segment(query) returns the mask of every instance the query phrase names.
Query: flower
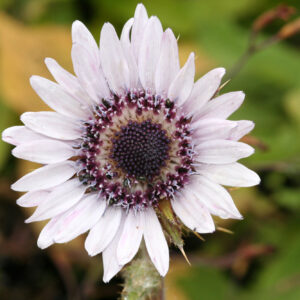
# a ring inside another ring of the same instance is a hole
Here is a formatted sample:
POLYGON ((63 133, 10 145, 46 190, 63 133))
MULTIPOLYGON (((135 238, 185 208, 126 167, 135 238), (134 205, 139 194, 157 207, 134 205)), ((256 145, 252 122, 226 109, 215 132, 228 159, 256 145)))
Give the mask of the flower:
POLYGON ((101 30, 100 49, 88 29, 79 21, 74 22, 72 28, 72 60, 76 77, 67 72, 54 59, 46 58, 45 63, 57 83, 38 76, 32 76, 30 82, 34 90, 53 111, 25 113, 20 117, 25 126, 14 126, 3 131, 3 140, 16 146, 12 152, 14 156, 45 165, 17 180, 11 187, 16 191, 27 192, 16 201, 19 205, 25 207, 38 206, 26 223, 50 219, 39 235, 38 246, 43 249, 55 243, 64 243, 89 230, 84 246, 91 256, 103 252, 104 281, 108 282, 123 266, 131 261, 136 254, 143 237, 150 258, 162 277, 167 273, 169 265, 169 251, 164 232, 171 232, 164 224, 170 220, 174 230, 183 224, 190 229, 199 233, 209 233, 215 230, 212 214, 223 218, 242 218, 227 190, 221 186, 251 186, 259 183, 259 177, 252 171, 241 165, 236 161, 253 154, 252 147, 237 141, 254 128, 252 121, 232 121, 226 120, 243 102, 244 96, 243 92, 233 92, 217 96, 221 79, 225 72, 223 68, 214 69, 194 83, 195 68, 193 52, 183 67, 179 65, 177 40, 170 28, 164 31, 158 18, 152 15, 149 19, 144 5, 138 4, 134 17, 126 22, 119 39, 113 26, 107 22, 101 30), (169 203, 172 217, 168 216, 161 203, 169 203))

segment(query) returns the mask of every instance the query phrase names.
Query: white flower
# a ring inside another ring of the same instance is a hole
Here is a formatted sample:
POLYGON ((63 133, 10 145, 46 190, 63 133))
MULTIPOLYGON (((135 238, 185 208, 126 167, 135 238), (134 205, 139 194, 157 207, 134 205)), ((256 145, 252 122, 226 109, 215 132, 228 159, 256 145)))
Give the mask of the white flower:
POLYGON ((72 60, 76 76, 71 75, 54 60, 49 58, 44 61, 57 83, 38 76, 31 77, 30 82, 35 91, 54 112, 30 112, 22 114, 21 119, 25 126, 17 126, 6 129, 3 133, 3 140, 16 146, 12 152, 14 156, 46 165, 20 178, 11 189, 27 193, 18 199, 17 204, 26 207, 37 206, 36 210, 26 223, 50 219, 38 238, 38 247, 45 248, 55 243, 65 243, 90 230, 84 246, 91 256, 103 252, 104 282, 109 281, 122 267, 133 259, 143 238, 150 257, 158 272, 163 276, 167 273, 169 265, 169 250, 161 225, 156 213, 160 201, 167 199, 182 223, 192 230, 202 233, 209 233, 215 230, 212 214, 223 218, 242 218, 226 189, 221 186, 251 186, 259 183, 259 177, 252 171, 241 165, 236 161, 252 154, 254 149, 238 140, 254 128, 252 121, 230 121, 226 120, 242 103, 245 95, 241 92, 234 92, 215 97, 225 70, 221 68, 214 69, 194 83, 195 68, 193 52, 183 67, 179 65, 177 41, 171 29, 164 30, 158 18, 153 16, 149 18, 143 5, 139 4, 132 19, 128 20, 119 39, 112 24, 106 23, 101 30, 100 49, 88 29, 79 21, 74 22, 72 28, 72 60))

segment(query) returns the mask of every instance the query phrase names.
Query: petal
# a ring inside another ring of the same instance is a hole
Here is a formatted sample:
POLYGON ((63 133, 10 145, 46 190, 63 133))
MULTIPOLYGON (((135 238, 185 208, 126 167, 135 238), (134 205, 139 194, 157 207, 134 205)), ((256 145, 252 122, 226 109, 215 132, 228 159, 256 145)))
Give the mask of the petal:
POLYGON ((45 136, 39 134, 35 132, 24 126, 14 126, 4 130, 2 133, 2 140, 10 144, 17 146, 21 144, 31 142, 33 141, 45 139, 45 136))
POLYGON ((51 219, 44 227, 40 233, 39 238, 38 236, 37 244, 39 248, 44 249, 50 246, 54 243, 53 236, 54 238, 55 233, 59 228, 62 214, 59 214, 59 215, 51 219))
POLYGON ((60 66, 54 59, 50 58, 46 58, 45 63, 48 69, 58 84, 67 92, 72 96, 75 98, 84 105, 88 105, 92 103, 91 99, 90 98, 87 93, 83 90, 77 78, 73 75, 60 66))
POLYGON ((26 223, 34 222, 48 219, 53 217, 67 210, 77 203, 82 197, 86 189, 86 187, 82 185, 78 178, 74 178, 54 188, 44 200, 38 207, 35 211, 31 217, 26 220, 26 223))
POLYGON ((122 31, 120 40, 126 60, 128 65, 129 71, 130 83, 129 81, 130 88, 137 88, 139 79, 138 76, 138 70, 137 65, 132 49, 130 41, 130 31, 133 24, 134 20, 135 19, 131 18, 125 24, 122 31))
POLYGON ((252 131, 255 125, 254 122, 246 120, 242 120, 240 121, 236 121, 237 125, 237 126, 232 132, 230 138, 232 140, 238 141, 239 140, 244 136, 250 132, 251 131, 252 131))
POLYGON ((240 159, 250 156, 254 153, 254 149, 250 146, 244 143, 227 140, 209 140, 203 142, 196 146, 197 156, 196 160, 201 163, 222 164, 230 163, 235 162, 240 159))
POLYGON ((34 191, 51 188, 65 182, 69 179, 76 173, 75 162, 71 161, 66 161, 61 163, 48 165, 37 169, 29 173, 21 178, 10 187, 16 191, 34 191))
POLYGON ((201 165, 197 167, 197 172, 208 178, 216 183, 228 186, 241 187, 248 187, 256 185, 260 183, 260 179, 258 175, 254 172, 241 164, 237 163, 231 163, 233 164, 217 165, 201 165))
POLYGON ((124 218, 122 218, 119 229, 117 233, 114 237, 110 244, 107 246, 103 252, 102 259, 103 257, 103 269, 104 267, 103 281, 106 283, 110 281, 112 277, 113 277, 120 271, 123 266, 118 263, 117 256, 117 247, 121 236, 123 225, 124 227, 124 218))
POLYGON ((187 61, 183 67, 172 82, 168 91, 168 98, 173 101, 177 102, 178 106, 181 106, 186 100, 190 95, 194 84, 195 68, 194 57, 194 53, 191 53, 187 61))
POLYGON ((109 85, 111 89, 115 94, 119 95, 127 91, 130 85, 129 82, 129 69, 127 63, 121 44, 119 40, 116 32, 113 26, 109 23, 105 23, 102 28, 100 38, 100 56, 102 68, 109 85))
POLYGON ((62 220, 58 231, 55 232, 54 241, 57 243, 64 243, 69 241, 73 239, 82 234, 94 226, 101 217, 106 207, 106 203, 104 199, 99 199, 98 193, 91 193, 86 195, 73 207, 65 213, 61 218, 62 220))
POLYGON ((85 107, 73 97, 64 91, 62 87, 55 83, 45 78, 38 76, 32 76, 30 79, 31 86, 43 101, 50 107, 54 110, 63 115, 71 117, 75 117, 81 119, 85 119, 88 115, 87 111, 85 111, 85 107))
POLYGON ((120 265, 124 265, 133 259, 137 252, 139 248, 141 241, 143 233, 143 214, 140 212, 135 212, 131 209, 126 217, 124 225, 120 239, 118 244, 117 253, 117 258, 120 265))
POLYGON ((201 142, 205 140, 222 139, 228 139, 231 135, 233 130, 237 127, 237 123, 233 121, 218 119, 201 119, 191 125, 194 129, 193 134, 193 140, 197 141, 197 143, 201 142))
POLYGON ((40 205, 40 204, 48 195, 51 191, 52 190, 40 190, 36 191, 28 192, 27 193, 23 195, 18 199, 16 203, 20 206, 23 207, 32 207, 40 205))
POLYGON ((155 84, 156 94, 166 96, 168 92, 171 83, 179 71, 180 67, 179 62, 177 41, 171 29, 167 29, 163 34, 162 38, 160 55, 157 66, 156 70, 155 79, 155 84))
POLYGON ((138 61, 139 53, 146 26, 148 21, 148 17, 147 12, 143 4, 142 5, 141 3, 137 5, 134 16, 134 22, 132 28, 132 32, 131 36, 133 52, 136 58, 136 61, 138 61))
POLYGON ((58 139, 67 140, 73 140, 77 139, 81 137, 81 127, 79 122, 65 116, 63 116, 55 112, 26 112, 21 115, 21 121, 29 128, 34 131, 47 136, 58 139))
POLYGON ((230 92, 213 99, 206 104, 201 110, 197 110, 198 112, 195 117, 196 119, 205 118, 220 118, 225 119, 227 118, 240 107, 244 99, 245 95, 243 92, 230 92))
POLYGON ((155 77, 156 69, 158 61, 160 54, 160 48, 162 37, 163 31, 161 23, 157 17, 152 16, 149 20, 143 34, 143 39, 140 48, 138 60, 138 64, 139 76, 141 83, 145 90, 150 90, 155 93, 155 77))
POLYGON ((100 65, 100 59, 96 60, 93 56, 84 45, 80 44, 74 44, 71 53, 74 71, 78 77, 81 84, 85 89, 88 94, 96 103, 100 102, 102 98, 106 98, 110 97, 110 92, 100 65))
POLYGON ((17 147, 12 150, 12 153, 15 157, 43 164, 50 164, 55 163, 62 162, 70 158, 76 154, 74 149, 69 145, 63 142, 47 139, 35 141, 17 146, 17 147))
POLYGON ((224 219, 230 218, 237 219, 242 219, 241 215, 237 209, 230 195, 225 188, 216 183, 215 183, 201 175, 196 175, 194 183, 189 186, 190 190, 195 194, 197 200, 208 209, 211 214, 218 216, 224 219))
POLYGON ((165 276, 168 270, 169 266, 169 252, 168 245, 165 238, 162 228, 156 215, 153 209, 149 207, 144 213, 144 237, 147 250, 152 261, 161 276, 165 276))
POLYGON ((72 41, 73 45, 78 44, 83 46, 87 49, 88 53, 88 54, 94 62, 98 65, 99 65, 99 49, 97 44, 93 36, 84 24, 80 21, 77 20, 73 22, 72 27, 72 41))
POLYGON ((216 92, 221 82, 221 80, 225 73, 225 68, 217 68, 212 70, 199 79, 194 85, 193 89, 189 97, 184 104, 184 108, 186 112, 190 111, 194 114, 195 109, 198 111, 211 99, 216 92))
POLYGON ((175 213, 188 228, 199 233, 209 233, 214 232, 215 228, 213 220, 209 212, 205 206, 194 198, 196 197, 190 192, 186 191, 181 195, 176 197, 171 203, 175 213))
POLYGON ((113 207, 108 207, 103 215, 100 219, 90 231, 86 239, 85 243, 85 247, 87 251, 90 256, 94 256, 100 253, 107 247, 114 237, 119 227, 121 221, 122 213, 121 209, 113 207))

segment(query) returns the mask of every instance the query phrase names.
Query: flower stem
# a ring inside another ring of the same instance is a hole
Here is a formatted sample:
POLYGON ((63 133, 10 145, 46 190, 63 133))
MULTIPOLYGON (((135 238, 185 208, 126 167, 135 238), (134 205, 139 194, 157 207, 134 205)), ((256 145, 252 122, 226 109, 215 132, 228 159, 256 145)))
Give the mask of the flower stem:
POLYGON ((142 243, 140 250, 138 254, 134 260, 124 269, 122 273, 124 278, 124 286, 121 297, 122 300, 136 300, 157 299, 165 300, 164 284, 163 280, 158 273, 149 258, 144 243, 142 243))

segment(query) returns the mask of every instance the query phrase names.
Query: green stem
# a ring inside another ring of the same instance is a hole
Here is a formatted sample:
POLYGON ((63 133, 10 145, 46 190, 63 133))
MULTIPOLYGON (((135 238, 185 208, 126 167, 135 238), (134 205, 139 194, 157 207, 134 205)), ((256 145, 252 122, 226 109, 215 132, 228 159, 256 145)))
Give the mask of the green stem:
POLYGON ((136 257, 123 271, 124 282, 124 286, 121 297, 122 300, 139 300, 154 299, 157 295, 161 300, 165 299, 164 294, 164 289, 163 282, 160 276, 153 265, 148 256, 144 243, 142 243, 139 253, 136 257))

